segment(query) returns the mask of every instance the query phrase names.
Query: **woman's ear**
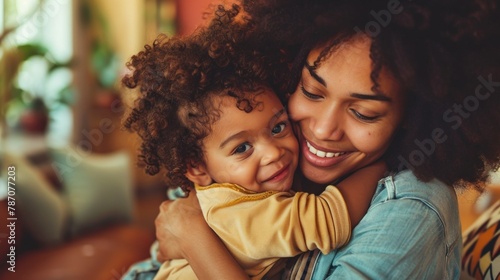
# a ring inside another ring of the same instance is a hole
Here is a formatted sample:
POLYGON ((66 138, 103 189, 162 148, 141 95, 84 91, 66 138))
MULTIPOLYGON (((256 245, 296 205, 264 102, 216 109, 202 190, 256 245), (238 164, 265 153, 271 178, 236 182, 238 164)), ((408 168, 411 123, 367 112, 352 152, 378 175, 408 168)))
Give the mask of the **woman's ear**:
POLYGON ((195 166, 191 165, 189 166, 185 175, 190 181, 201 186, 205 186, 210 185, 213 181, 211 177, 208 173, 206 167, 202 164, 200 164, 195 166))

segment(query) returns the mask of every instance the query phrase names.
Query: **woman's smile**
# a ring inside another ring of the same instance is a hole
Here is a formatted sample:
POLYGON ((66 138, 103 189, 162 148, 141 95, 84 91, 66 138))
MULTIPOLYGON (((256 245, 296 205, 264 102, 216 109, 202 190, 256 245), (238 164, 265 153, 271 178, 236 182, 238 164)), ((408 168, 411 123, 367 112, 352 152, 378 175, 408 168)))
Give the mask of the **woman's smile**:
POLYGON ((311 144, 306 140, 307 141, 305 141, 310 153, 322 158, 329 158, 338 157, 343 155, 347 153, 348 152, 331 152, 319 150, 317 149, 311 144))
POLYGON ((306 140, 301 136, 300 146, 301 144, 301 152, 303 153, 304 159, 308 161, 312 164, 321 167, 333 166, 347 158, 350 154, 350 152, 342 151, 336 151, 323 148, 319 147, 315 144, 306 140))

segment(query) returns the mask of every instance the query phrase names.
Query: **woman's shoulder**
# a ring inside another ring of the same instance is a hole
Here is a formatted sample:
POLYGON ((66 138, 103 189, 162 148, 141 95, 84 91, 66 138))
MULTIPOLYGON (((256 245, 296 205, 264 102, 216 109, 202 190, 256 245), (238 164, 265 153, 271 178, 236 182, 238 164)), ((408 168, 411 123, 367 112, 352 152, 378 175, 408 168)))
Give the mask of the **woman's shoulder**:
POLYGON ((426 205, 430 210, 434 211, 444 220, 454 219, 458 210, 458 202, 455 190, 451 187, 438 180, 423 181, 417 178, 411 170, 406 170, 387 176, 380 180, 372 205, 378 203, 382 202, 402 200, 410 199, 419 201, 426 205))
POLYGON ((379 180, 379 186, 383 186, 390 194, 387 194, 395 197, 393 198, 410 198, 412 197, 425 199, 434 197, 435 196, 446 198, 456 198, 456 193, 452 186, 449 186, 436 179, 427 181, 423 181, 416 177, 414 173, 410 170, 405 170, 394 174, 389 175, 379 180))
POLYGON ((456 196, 452 188, 438 181, 422 182, 410 171, 403 171, 396 174, 388 175, 380 180, 374 197, 367 213, 358 225, 353 230, 351 240, 344 248, 320 256, 314 269, 314 279, 334 278, 339 279, 350 279, 361 273, 370 279, 384 279, 391 274, 391 278, 406 279, 455 279, 459 269, 461 234, 456 196), (425 261, 415 262, 417 258, 425 261), (352 259, 353 254, 358 257, 352 259), (433 254, 429 255, 432 250, 433 254))

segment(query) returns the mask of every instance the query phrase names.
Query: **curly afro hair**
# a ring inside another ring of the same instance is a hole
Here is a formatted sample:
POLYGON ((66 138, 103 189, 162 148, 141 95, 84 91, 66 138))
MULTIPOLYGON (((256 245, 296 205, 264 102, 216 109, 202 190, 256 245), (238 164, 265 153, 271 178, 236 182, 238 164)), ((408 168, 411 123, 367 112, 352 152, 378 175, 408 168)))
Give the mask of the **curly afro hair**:
POLYGON ((364 0, 353 1, 330 0, 239 0, 256 31, 254 40, 263 45, 280 45, 294 62, 288 91, 293 93, 300 78, 300 73, 310 50, 318 46, 326 46, 316 65, 321 66, 321 60, 328 56, 337 46, 361 34, 371 38, 372 75, 373 89, 377 90, 377 80, 382 67, 386 67, 405 89, 407 104, 404 123, 393 141, 385 158, 391 170, 396 171, 406 168, 412 169, 416 176, 424 181, 436 178, 451 186, 474 186, 481 189, 492 171, 498 170, 500 159, 500 101, 499 87, 500 75, 500 15, 498 2, 493 0, 433 0, 411 1, 364 0), (434 140, 436 131, 442 136, 438 142, 434 140))
POLYGON ((215 11, 215 15, 208 26, 199 28, 190 36, 176 36, 169 38, 162 34, 150 45, 146 45, 144 50, 133 56, 126 66, 132 71, 121 80, 127 88, 133 89, 138 88, 139 96, 123 122, 125 128, 138 134, 142 140, 139 153, 139 164, 144 166, 146 173, 153 175, 165 170, 169 188, 179 186, 188 191, 193 185, 184 177, 188 167, 197 165, 203 162, 203 152, 202 141, 210 132, 210 126, 218 119, 219 113, 217 105, 212 102, 214 96, 229 96, 235 99, 235 106, 248 113, 257 105, 251 97, 265 87, 278 91, 284 88, 274 87, 272 81, 283 80, 288 68, 279 51, 258 52, 248 40, 249 26, 238 23, 239 7, 235 6, 228 8, 218 6, 215 11))

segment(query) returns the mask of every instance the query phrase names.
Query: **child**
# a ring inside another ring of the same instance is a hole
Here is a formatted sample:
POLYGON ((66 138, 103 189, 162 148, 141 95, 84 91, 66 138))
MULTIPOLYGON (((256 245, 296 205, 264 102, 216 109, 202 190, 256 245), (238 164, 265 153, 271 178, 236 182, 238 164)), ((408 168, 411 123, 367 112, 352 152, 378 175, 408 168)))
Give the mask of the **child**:
MULTIPOLYGON (((274 75, 281 74, 267 72, 272 61, 256 52, 249 46, 235 45, 245 40, 231 40, 236 36, 245 36, 243 31, 237 34, 226 32, 215 20, 211 25, 188 37, 158 38, 152 45, 133 57, 128 65, 134 71, 123 79, 128 88, 140 87, 140 95, 132 111, 125 121, 125 127, 138 133, 143 140, 140 157, 148 173, 153 174, 165 167, 171 186, 181 186, 186 190, 195 189, 205 218, 210 226, 221 238, 228 248, 252 279, 261 279, 279 258, 288 257, 318 248, 325 253, 346 243, 350 237, 351 221, 344 198, 336 187, 330 186, 319 195, 291 191, 298 160, 298 145, 284 107, 270 86, 274 75)), ((186 260, 172 260, 164 263, 155 279, 197 279, 186 260)), ((359 175, 380 177, 384 170, 379 166, 358 171, 359 175)), ((333 153, 322 155, 329 158, 339 156, 333 153)), ((287 64, 282 63, 283 74, 287 72, 287 64)), ((354 178, 342 184, 355 184, 354 178)), ((362 195, 371 196, 373 189, 362 195)))

